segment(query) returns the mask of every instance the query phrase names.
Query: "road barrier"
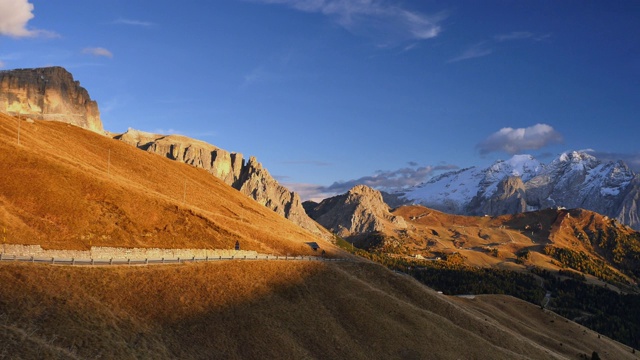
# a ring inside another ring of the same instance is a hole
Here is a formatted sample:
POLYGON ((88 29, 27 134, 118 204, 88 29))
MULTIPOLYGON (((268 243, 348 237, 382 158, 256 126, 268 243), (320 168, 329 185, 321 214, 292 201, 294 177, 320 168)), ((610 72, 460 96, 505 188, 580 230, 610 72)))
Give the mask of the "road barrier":
POLYGON ((106 259, 88 259, 43 257, 8 255, 0 254, 0 263, 15 262, 40 263, 56 265, 87 266, 122 266, 143 265, 166 264, 174 264, 204 262, 227 261, 254 261, 258 260, 277 261, 322 261, 326 262, 353 261, 348 259, 323 257, 317 256, 288 256, 259 254, 254 257, 240 256, 235 255, 224 257, 220 255, 216 257, 199 257, 193 256, 190 258, 146 258, 142 259, 122 258, 118 259, 114 258, 106 259))

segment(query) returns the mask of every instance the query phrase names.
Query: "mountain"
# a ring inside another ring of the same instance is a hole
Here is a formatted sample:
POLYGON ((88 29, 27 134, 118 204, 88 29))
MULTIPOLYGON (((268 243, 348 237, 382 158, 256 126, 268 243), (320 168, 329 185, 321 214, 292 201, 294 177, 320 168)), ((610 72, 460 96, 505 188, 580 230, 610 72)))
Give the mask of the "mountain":
MULTIPOLYGON (((412 276, 427 285, 448 294, 466 294, 505 293, 551 309, 576 321, 634 347, 640 346, 636 333, 640 328, 640 311, 631 310, 640 305, 640 233, 614 219, 589 210, 577 209, 547 209, 500 216, 468 216, 448 214, 417 205, 402 206, 390 210, 381 203, 381 195, 374 190, 358 186, 346 194, 323 200, 320 204, 305 203, 311 217, 345 238, 350 244, 341 245, 360 255, 412 276), (347 224, 354 219, 368 219, 363 224, 377 225, 353 227, 348 231, 333 224, 347 224)), ((500 200, 500 206, 508 205, 520 211, 525 205, 523 197, 524 187, 520 177, 510 176, 500 182, 494 198, 500 200)))
POLYGON ((115 139, 149 152, 205 170, 234 188, 265 206, 318 236, 330 239, 330 235, 309 217, 304 210, 301 200, 298 194, 289 190, 278 183, 262 165, 252 156, 246 162, 241 153, 232 153, 202 141, 179 135, 161 135, 129 129, 126 133, 112 135, 115 139))
POLYGON ((527 181, 539 173, 544 166, 530 155, 517 155, 506 161, 498 161, 486 169, 472 167, 445 173, 440 175, 425 183, 398 194, 402 198, 409 202, 418 203, 424 206, 455 214, 470 213, 468 206, 478 195, 487 198, 496 193, 499 182, 508 176, 520 177, 523 181, 527 181))
MULTIPOLYGON (((6 244, 39 244, 48 249, 85 249, 89 246, 187 248, 231 248, 237 239, 245 249, 278 254, 313 254, 306 242, 318 241, 329 256, 352 261, 229 261, 175 265, 90 267, 4 262, 0 263, 0 353, 19 359, 149 358, 160 359, 245 358, 455 359, 460 358, 566 358, 595 351, 621 359, 635 359, 629 348, 531 304, 510 297, 491 295, 469 299, 444 296, 404 275, 394 273, 381 266, 347 257, 344 253, 230 187, 204 170, 142 151, 113 139, 62 122, 23 121, 21 144, 17 144, 16 118, 0 113, 0 221, 6 244)), ((362 189, 353 196, 380 204, 379 194, 362 189)))
POLYGON ((555 207, 582 208, 594 211, 614 218, 636 229, 640 229, 640 218, 638 214, 638 187, 639 177, 621 161, 602 162, 586 152, 575 151, 563 153, 546 166, 528 155, 517 155, 506 161, 499 161, 485 169, 473 167, 442 174, 427 182, 393 195, 407 203, 419 204, 442 211, 456 214, 477 215, 499 215, 555 207), (520 178, 520 183, 514 178, 520 178))
POLYGON ((204 170, 139 150, 122 142, 81 128, 55 121, 23 121, 20 144, 17 143, 16 118, 0 113, 0 225, 7 243, 40 245, 44 248, 86 250, 91 246, 169 248, 231 249, 238 240, 244 250, 278 254, 313 254, 306 242, 318 242, 328 253, 335 252, 333 246, 241 193, 204 170))
MULTIPOLYGON (((523 251, 537 254, 535 265, 551 270, 557 270, 559 263, 550 252, 557 249, 577 254, 585 254, 587 260, 600 269, 596 272, 580 267, 574 269, 588 276, 597 277, 617 286, 635 286, 640 279, 640 233, 608 217, 591 211, 579 209, 550 209, 493 217, 452 215, 421 206, 404 206, 391 210, 385 205, 379 192, 360 184, 345 194, 326 199, 318 204, 305 203, 311 217, 330 230, 365 250, 409 256, 420 256, 424 258, 444 257, 457 253, 465 257, 467 265, 483 267, 509 267, 513 269, 523 251)), ((520 177, 509 177, 502 180, 495 196, 501 196, 501 204, 511 204, 514 210, 522 210, 524 189, 520 177)), ((568 263, 561 266, 576 267, 568 263)))
POLYGON ((253 156, 246 163, 241 154, 231 153, 201 141, 182 136, 174 135, 166 136, 142 132, 131 129, 123 134, 112 134, 104 131, 99 115, 98 104, 90 98, 88 91, 80 86, 79 82, 74 80, 72 74, 60 66, 43 68, 8 70, 0 71, 0 112, 41 120, 53 120, 71 124, 103 134, 107 133, 117 139, 145 150, 204 169, 246 195, 311 232, 326 239, 331 239, 330 235, 306 215, 299 195, 281 186, 253 156))
POLYGON ((360 185, 353 188, 345 194, 326 199, 318 204, 309 201, 304 204, 308 214, 321 225, 340 236, 345 238, 355 235, 382 232, 389 226, 396 228, 405 226, 404 219, 391 215, 388 205, 384 201, 380 192, 364 185, 360 185))
MULTIPOLYGON (((598 352, 616 359, 636 358, 630 348, 529 303, 499 295, 460 298, 443 295, 406 276, 352 256, 242 194, 226 182, 239 183, 254 192, 274 199, 268 173, 253 158, 248 161, 192 139, 163 139, 152 134, 139 134, 136 147, 69 123, 11 116, 0 112, 0 223, 4 245, 37 244, 46 249, 83 250, 90 247, 230 249, 237 240, 243 249, 272 254, 317 255, 308 243, 317 243, 333 261, 229 261, 149 266, 78 267, 1 261, 0 277, 0 357, 27 359, 140 358, 168 359, 325 358, 373 359, 542 358, 575 358, 598 352), (160 149, 149 152, 137 150, 139 144, 160 149), (181 142, 192 144, 186 151, 181 142)), ((424 216, 421 212, 406 222, 404 214, 391 214, 380 193, 361 187, 348 196, 341 212, 357 214, 352 231, 367 229, 378 232, 378 223, 406 238, 424 216)), ((619 248, 617 238, 586 230, 584 236, 595 235, 605 252, 630 269, 635 264, 624 256, 627 247, 619 248)), ((330 214, 330 209, 318 209, 318 213, 330 214)))
POLYGON ((43 68, 7 70, 0 71, 0 112, 8 113, 41 120, 54 120, 68 123, 101 133, 103 132, 103 126, 101 121, 97 103, 91 99, 87 90, 80 86, 79 82, 74 80, 72 74, 61 67, 47 67, 43 68))

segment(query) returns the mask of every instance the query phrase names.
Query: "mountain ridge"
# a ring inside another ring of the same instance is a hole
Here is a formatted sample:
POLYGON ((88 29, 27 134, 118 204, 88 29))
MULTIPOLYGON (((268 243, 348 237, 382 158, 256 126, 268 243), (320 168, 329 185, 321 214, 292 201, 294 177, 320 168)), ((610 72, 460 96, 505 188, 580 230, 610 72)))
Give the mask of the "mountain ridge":
POLYGON ((441 174, 420 185, 393 193, 400 203, 409 204, 418 204, 450 213, 466 215, 495 215, 543 209, 551 207, 584 208, 615 218, 636 229, 640 229, 640 218, 638 214, 638 188, 630 184, 638 184, 640 175, 635 174, 623 161, 614 161, 604 162, 583 151, 572 151, 564 153, 547 165, 542 164, 529 155, 517 155, 506 161, 497 161, 487 168, 471 167, 441 174), (523 183, 519 190, 526 207, 514 207, 500 201, 500 197, 506 190, 502 181, 509 177, 519 177, 523 183))
MULTIPOLYGON (((408 205, 390 209, 383 201, 379 191, 360 185, 345 194, 326 199, 318 204, 304 204, 311 216, 326 228, 343 237, 356 246, 368 251, 394 254, 401 257, 435 258, 461 254, 471 266, 508 268, 524 270, 523 266, 516 266, 524 251, 537 254, 535 265, 550 269, 558 269, 559 264, 552 254, 555 250, 549 246, 567 250, 562 253, 585 253, 600 269, 611 285, 631 286, 632 291, 636 292, 640 274, 636 269, 640 264, 637 260, 640 256, 640 233, 610 217, 586 209, 547 209, 496 216, 472 216, 448 214, 418 205, 408 205), (351 224, 350 228, 343 224, 351 224)), ((523 198, 524 188, 519 176, 502 179, 503 187, 510 190, 501 194, 504 198, 501 202, 511 201, 513 206, 523 208, 525 204, 523 198)), ((568 263, 561 266, 577 266, 568 263)), ((575 270, 585 272, 581 267, 575 270)))
POLYGON ((254 201, 204 170, 142 151, 120 141, 77 127, 55 121, 22 121, 21 142, 17 143, 15 122, 17 118, 0 113, 0 190, 0 219, 6 241, 13 244, 38 245, 48 249, 86 250, 93 246, 153 248, 175 248, 232 249, 236 241, 240 241, 244 250, 283 254, 314 253, 306 243, 316 241, 330 254, 333 245, 254 201), (267 243, 256 242, 255 237, 263 238, 267 243))
POLYGON ((253 155, 246 162, 242 154, 230 152, 203 141, 180 135, 162 135, 131 129, 121 134, 110 134, 113 138, 150 153, 155 154, 205 170, 237 190, 289 220, 320 237, 330 240, 331 236, 306 214, 299 195, 279 184, 253 155))
POLYGON ((91 99, 88 91, 75 81, 72 74, 62 67, 53 67, 7 70, 0 71, 0 112, 32 119, 57 121, 78 126, 117 139, 151 153, 153 153, 203 169, 254 200, 316 235, 328 240, 332 236, 306 215, 299 195, 278 183, 254 156, 245 161, 242 154, 227 151, 205 142, 180 135, 161 135, 130 129, 122 134, 115 134, 104 130, 100 117, 97 102, 91 99))

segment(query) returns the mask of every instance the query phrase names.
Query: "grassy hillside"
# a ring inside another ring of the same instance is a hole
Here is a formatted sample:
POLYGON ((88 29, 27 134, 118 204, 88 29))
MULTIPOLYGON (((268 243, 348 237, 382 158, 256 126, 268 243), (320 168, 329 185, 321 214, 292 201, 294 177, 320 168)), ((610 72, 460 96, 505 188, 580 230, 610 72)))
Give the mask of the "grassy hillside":
MULTIPOLYGON (((101 267, 75 267, 0 262, 0 358, 42 359, 107 358, 199 359, 204 358, 235 359, 293 358, 346 359, 475 359, 576 358, 598 352, 603 358, 636 359, 630 348, 600 336, 539 307, 508 297, 494 296, 471 299, 450 298, 421 285, 416 280, 367 261, 334 264, 282 261, 225 262, 165 266, 101 267)), ((204 171, 145 152, 125 144, 70 125, 53 122, 20 122, 20 145, 18 140, 18 119, 0 114, 0 228, 7 243, 39 244, 46 248, 86 249, 90 246, 189 248, 231 248, 238 239, 243 249, 276 254, 312 254, 309 241, 319 242, 328 253, 342 257, 345 253, 236 191, 204 171)), ((443 222, 440 228, 444 237, 450 227, 443 222)))
POLYGON ((0 231, 6 230, 6 243, 39 244, 46 248, 87 249, 91 246, 153 247, 176 248, 232 248, 238 239, 243 249, 276 254, 310 254, 311 250, 304 242, 317 241, 329 252, 334 252, 333 247, 215 178, 205 171, 139 150, 123 143, 77 127, 57 122, 37 121, 33 124, 22 120, 20 128, 20 146, 17 142, 17 118, 0 114, 0 231))
MULTIPOLYGON (((640 233, 611 219, 593 212, 579 209, 553 209, 494 217, 476 217, 449 215, 419 206, 403 206, 393 211, 393 215, 403 217, 409 226, 401 228, 387 227, 384 233, 364 234, 348 239, 368 251, 355 248, 355 252, 398 271, 409 274, 425 284, 446 294, 508 294, 552 310, 630 346, 640 347, 640 313, 637 309, 640 302, 640 291, 638 287, 640 259, 640 233)), ((346 250, 352 251, 351 244, 341 243, 346 250)))
POLYGON ((402 206, 391 213, 396 216, 401 216, 409 225, 405 228, 386 227, 386 233, 365 234, 352 238, 356 245, 369 251, 410 258, 417 255, 427 258, 446 258, 453 255, 469 266, 525 271, 534 266, 558 273, 562 269, 572 269, 582 273, 589 283, 603 285, 607 283, 636 293, 639 278, 638 267, 640 263, 640 233, 613 220, 593 212, 579 209, 567 210, 548 209, 540 211, 494 217, 477 217, 446 214, 420 206, 402 206))
POLYGON ((302 262, 237 262, 145 267, 87 268, 23 264, 3 264, 0 273, 0 355, 11 358, 182 358, 258 359, 273 358, 364 359, 476 359, 575 358, 597 351, 603 358, 636 359, 631 349, 530 304, 505 296, 479 297, 475 299, 448 298, 420 285, 409 277, 393 273, 376 264, 362 263, 325 264, 302 262))

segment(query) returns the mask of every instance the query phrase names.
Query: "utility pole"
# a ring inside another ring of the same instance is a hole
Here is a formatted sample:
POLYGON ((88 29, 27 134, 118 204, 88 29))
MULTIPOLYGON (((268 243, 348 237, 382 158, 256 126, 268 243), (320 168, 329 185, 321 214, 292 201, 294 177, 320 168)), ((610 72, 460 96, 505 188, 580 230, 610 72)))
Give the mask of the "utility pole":
POLYGON ((19 146, 20 144, 20 137, 21 123, 20 114, 19 112, 16 116, 18 123, 18 127, 17 140, 19 146))
POLYGON ((186 189, 187 183, 186 178, 184 182, 183 195, 183 204, 186 204, 186 189))

